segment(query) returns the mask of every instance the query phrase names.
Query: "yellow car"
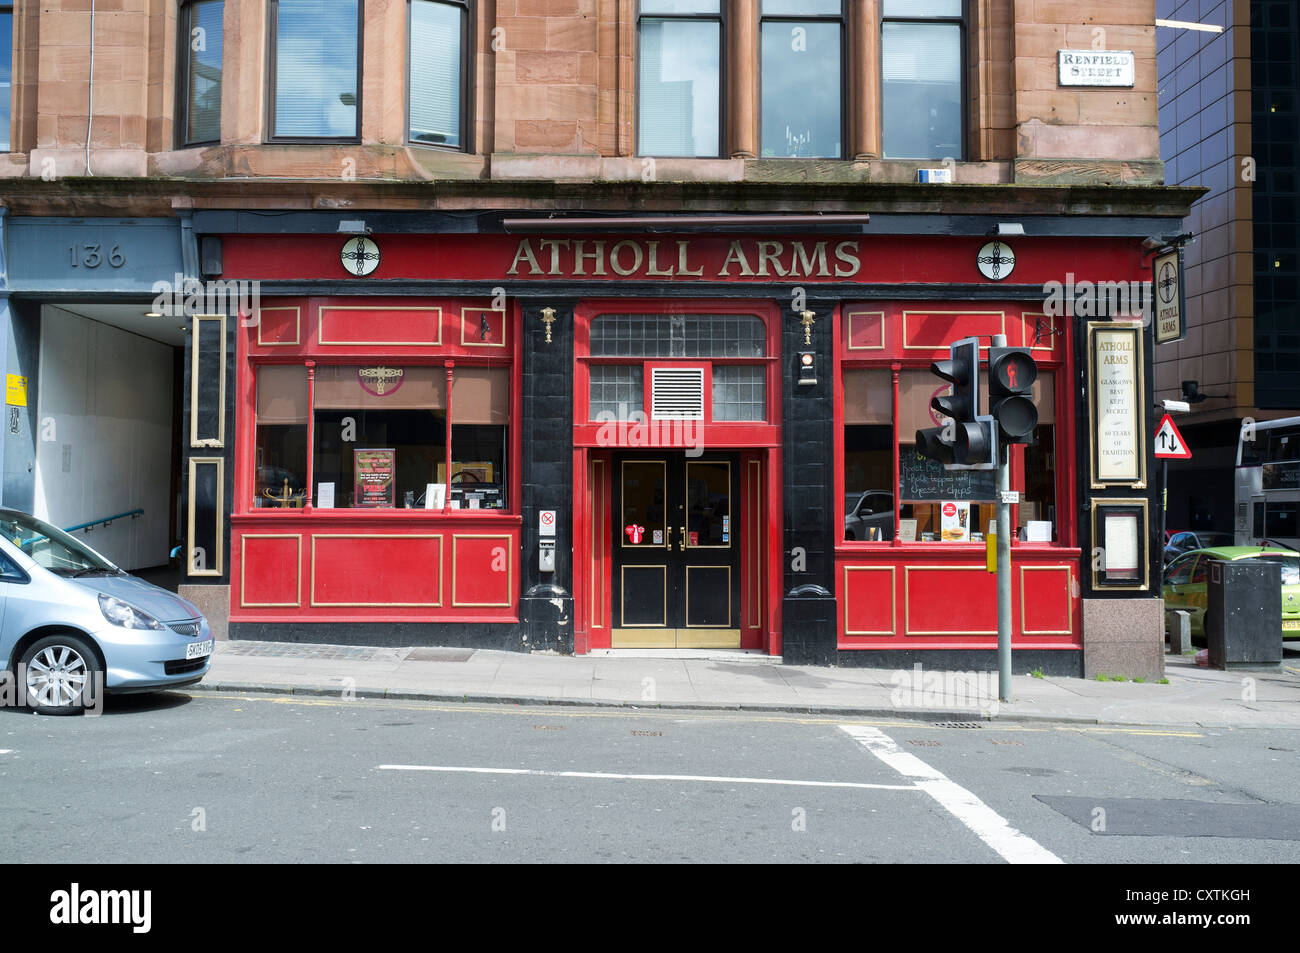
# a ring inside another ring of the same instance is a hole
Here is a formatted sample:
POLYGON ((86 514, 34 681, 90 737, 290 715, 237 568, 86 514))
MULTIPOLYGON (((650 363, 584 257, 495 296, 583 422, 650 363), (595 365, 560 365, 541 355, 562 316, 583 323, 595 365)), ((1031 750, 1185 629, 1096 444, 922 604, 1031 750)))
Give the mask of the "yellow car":
POLYGON ((1165 569, 1163 589, 1166 610, 1182 609, 1189 612, 1191 633, 1204 636, 1204 619, 1207 607, 1207 582, 1210 560, 1260 559, 1281 564, 1282 637, 1300 639, 1300 552, 1275 548, 1231 546, 1193 550, 1174 559, 1165 569))

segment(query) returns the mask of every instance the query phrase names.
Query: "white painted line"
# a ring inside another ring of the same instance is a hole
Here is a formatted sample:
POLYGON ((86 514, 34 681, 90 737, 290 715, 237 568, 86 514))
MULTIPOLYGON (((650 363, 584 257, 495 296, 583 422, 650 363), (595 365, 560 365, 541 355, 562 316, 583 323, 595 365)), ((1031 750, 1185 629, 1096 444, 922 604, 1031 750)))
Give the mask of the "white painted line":
POLYGON ((0 754, 7 754, 12 753, 13 749, 0 749, 0 754))
POLYGON ((915 756, 899 749, 894 741, 877 728, 858 725, 840 725, 842 729, 883 762, 904 776, 915 780, 918 788, 925 791, 1009 863, 1064 863, 1061 859, 1015 828, 973 794, 915 756))
POLYGON ((1155 25, 1159 27, 1165 27, 1205 32, 1223 33, 1225 27, 1209 24, 1205 24, 1194 22, 1163 19, 1155 19, 1155 25))
POLYGON ((378 770, 521 775, 567 778, 619 780, 700 782, 840 788, 913 791, 919 789, 913 785, 894 785, 852 782, 765 778, 648 774, 633 774, 569 771, 553 771, 530 769, 456 766, 408 765, 385 764, 378 766, 378 770))

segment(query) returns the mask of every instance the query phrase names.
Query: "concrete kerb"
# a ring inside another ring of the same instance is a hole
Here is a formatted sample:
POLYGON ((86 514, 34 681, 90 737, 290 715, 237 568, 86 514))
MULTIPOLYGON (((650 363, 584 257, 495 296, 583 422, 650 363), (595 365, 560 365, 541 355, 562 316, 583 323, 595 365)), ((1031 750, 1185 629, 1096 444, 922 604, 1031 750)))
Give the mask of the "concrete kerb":
MULTIPOLYGON (((1016 723, 1023 722, 1094 725, 1111 724, 1096 717, 1024 712, 990 714, 973 710, 941 709, 937 710, 743 703, 705 703, 701 702, 653 703, 614 700, 544 697, 517 695, 452 694, 398 690, 378 693, 357 689, 353 695, 358 700, 421 701, 466 704, 502 704, 526 707, 563 707, 624 709, 630 711, 704 711, 802 714, 838 717, 868 717, 931 723, 942 722, 1016 723)), ((268 685, 255 683, 226 683, 205 681, 188 689, 211 693, 257 693, 330 698, 340 698, 341 687, 268 685)), ((1145 727, 1135 723, 1130 727, 1145 727)))

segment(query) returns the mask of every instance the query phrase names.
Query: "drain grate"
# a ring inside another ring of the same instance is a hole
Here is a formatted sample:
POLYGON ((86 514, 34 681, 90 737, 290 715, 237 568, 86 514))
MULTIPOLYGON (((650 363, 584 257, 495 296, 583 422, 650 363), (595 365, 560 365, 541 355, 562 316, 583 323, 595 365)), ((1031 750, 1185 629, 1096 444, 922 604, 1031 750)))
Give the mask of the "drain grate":
POLYGON ((977 729, 983 727, 979 722, 941 722, 935 723, 934 727, 943 728, 968 729, 977 729))
POLYGON ((908 743, 914 746, 929 747, 943 746, 941 742, 933 740, 924 740, 908 739, 908 743))

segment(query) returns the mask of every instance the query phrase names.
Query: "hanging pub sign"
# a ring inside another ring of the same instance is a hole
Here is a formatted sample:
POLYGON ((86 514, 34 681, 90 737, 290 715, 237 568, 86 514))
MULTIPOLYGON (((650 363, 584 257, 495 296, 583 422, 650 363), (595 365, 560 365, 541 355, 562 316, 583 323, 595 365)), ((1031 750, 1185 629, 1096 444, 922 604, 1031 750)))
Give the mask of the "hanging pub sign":
POLYGON ((395 449, 354 449, 355 507, 395 507, 395 449))
POLYGON ((1135 86, 1135 55, 1133 51, 1093 50, 1058 50, 1059 86, 1088 86, 1131 87, 1135 86))
POLYGON ((1142 365, 1142 325, 1107 322, 1090 322, 1088 326, 1088 354, 1092 404, 1089 436, 1091 451, 1091 486, 1097 488, 1112 484, 1124 484, 1131 487, 1145 487, 1146 444, 1142 438, 1142 409, 1144 405, 1141 372, 1142 365))
POLYGON ((1153 282, 1155 294, 1155 344, 1161 344, 1181 340, 1187 335, 1184 314, 1184 295, 1182 277, 1181 254, 1178 250, 1156 257, 1153 263, 1153 282))

